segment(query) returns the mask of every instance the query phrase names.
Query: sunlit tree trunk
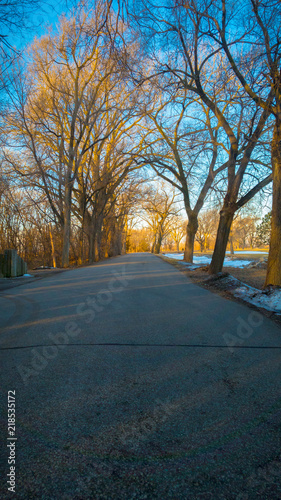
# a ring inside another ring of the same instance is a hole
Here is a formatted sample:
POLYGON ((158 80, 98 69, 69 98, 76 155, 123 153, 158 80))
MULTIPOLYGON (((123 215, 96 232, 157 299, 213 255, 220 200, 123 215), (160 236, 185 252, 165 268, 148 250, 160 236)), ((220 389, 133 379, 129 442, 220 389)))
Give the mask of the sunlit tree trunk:
POLYGON ((91 228, 88 234, 89 248, 89 253, 88 257, 89 263, 91 263, 93 262, 94 248, 94 233, 91 228))
POLYGON ((213 254, 211 263, 209 269, 209 274, 216 274, 222 271, 227 245, 229 238, 230 231, 235 211, 226 201, 224 206, 220 212, 220 217, 218 229, 215 246, 213 254))
POLYGON ((50 238, 51 246, 52 258, 53 266, 54 268, 58 267, 56 265, 56 260, 54 244, 53 237, 52 233, 51 224, 49 224, 49 228, 50 238))
POLYGON ((197 215, 193 214, 190 214, 189 217, 188 223, 186 229, 186 238, 184 256, 184 260, 187 262, 192 263, 193 261, 194 248, 195 236, 198 229, 198 219, 197 215))
POLYGON ((62 261, 62 267, 68 267, 69 265, 69 259, 70 241, 70 237, 71 215, 71 205, 72 187, 68 185, 65 190, 65 195, 64 214, 63 237, 62 261))
POLYGON ((89 232, 89 263, 97 262, 100 260, 101 248, 102 225, 103 223, 103 216, 98 216, 100 217, 95 218, 90 225, 89 232))
POLYGON ((79 265, 83 264, 84 260, 84 219, 82 219, 81 223, 81 227, 79 231, 79 248, 78 263, 79 265))
POLYGON ((94 244, 94 262, 98 262, 100 260, 101 256, 101 227, 99 226, 96 231, 95 239, 94 244))
POLYGON ((157 239, 157 233, 153 235, 155 236, 154 237, 151 249, 151 253, 156 253, 155 250, 157 239))
POLYGON ((273 198, 272 211, 271 234, 269 251, 267 272, 265 286, 272 285, 281 286, 281 114, 280 112, 275 124, 272 143, 272 155, 273 177, 273 198))
POLYGON ((157 236, 154 248, 154 252, 155 254, 159 254, 160 252, 162 241, 163 237, 162 236, 161 230, 160 230, 157 235, 157 236))
POLYGON ((207 251, 208 247, 208 233, 205 233, 204 236, 204 251, 207 251))
POLYGON ((229 241, 230 245, 230 254, 233 255, 234 255, 234 251, 233 238, 233 234, 231 230, 230 231, 229 241))

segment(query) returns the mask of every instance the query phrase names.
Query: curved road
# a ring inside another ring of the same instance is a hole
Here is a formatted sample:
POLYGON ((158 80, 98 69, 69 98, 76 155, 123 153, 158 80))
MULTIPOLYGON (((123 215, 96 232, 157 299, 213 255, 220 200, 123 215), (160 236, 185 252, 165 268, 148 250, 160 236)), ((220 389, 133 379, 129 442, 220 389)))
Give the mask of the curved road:
POLYGON ((214 499, 240 500, 281 498, 281 370, 281 331, 275 324, 252 309, 225 299, 193 284, 175 268, 155 256, 143 253, 123 256, 89 267, 72 270, 0 293, 1 422, 3 441, 1 452, 1 498, 40 499, 214 499), (12 436, 13 428, 7 429, 7 391, 15 391, 16 405, 16 435, 12 436), (8 490, 9 457, 16 460, 16 494, 8 490))

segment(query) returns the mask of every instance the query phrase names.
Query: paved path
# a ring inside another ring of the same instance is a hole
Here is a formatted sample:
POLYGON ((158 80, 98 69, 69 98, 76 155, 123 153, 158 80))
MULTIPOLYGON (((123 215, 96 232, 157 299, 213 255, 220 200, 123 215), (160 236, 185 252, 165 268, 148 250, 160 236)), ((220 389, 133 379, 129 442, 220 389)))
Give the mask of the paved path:
POLYGON ((133 254, 110 260, 91 267, 77 269, 0 293, 1 424, 4 441, 1 451, 2 490, 0 498, 81 499, 217 499, 280 499, 281 450, 281 331, 274 323, 245 306, 231 302, 193 284, 175 268, 151 254, 133 254), (16 390, 16 495, 7 496, 8 449, 6 445, 7 429, 7 390, 16 390))

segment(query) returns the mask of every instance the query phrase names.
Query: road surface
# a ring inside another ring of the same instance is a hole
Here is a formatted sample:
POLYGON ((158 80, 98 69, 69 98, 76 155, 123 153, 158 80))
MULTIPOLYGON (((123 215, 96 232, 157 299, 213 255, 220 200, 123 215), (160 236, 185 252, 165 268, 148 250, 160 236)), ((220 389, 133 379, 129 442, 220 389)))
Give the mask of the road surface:
POLYGON ((1 452, 1 498, 39 499, 217 499, 281 499, 281 369, 281 331, 275 324, 252 309, 225 299, 193 284, 174 267, 155 256, 143 253, 123 256, 92 266, 68 271, 0 293, 1 424, 3 440, 1 452), (10 402, 10 427, 7 426, 7 404, 8 390, 10 402), (15 494, 9 489, 15 479, 15 494), (14 431, 14 396, 16 410, 14 431))

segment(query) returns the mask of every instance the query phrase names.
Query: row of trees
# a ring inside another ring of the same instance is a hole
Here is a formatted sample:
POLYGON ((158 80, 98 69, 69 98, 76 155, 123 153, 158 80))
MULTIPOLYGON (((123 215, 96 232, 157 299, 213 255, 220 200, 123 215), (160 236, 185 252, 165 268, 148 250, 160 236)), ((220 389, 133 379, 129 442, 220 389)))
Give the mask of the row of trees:
POLYGON ((120 34, 117 41, 116 19, 110 12, 110 5, 100 1, 94 10, 85 11, 79 6, 69 18, 63 17, 60 22, 58 33, 51 31, 39 40, 35 40, 29 49, 29 61, 26 67, 20 59, 12 68, 9 77, 7 108, 2 133, 4 144, 2 162, 4 180, 11 186, 12 198, 21 197, 23 191, 33 201, 33 208, 44 222, 45 233, 50 223, 60 238, 58 245, 61 266, 68 267, 71 242, 78 239, 78 260, 91 262, 99 260, 102 254, 120 253, 123 244, 122 239, 127 215, 134 197, 134 158, 139 146, 134 128, 139 120, 138 111, 134 105, 135 93, 127 81, 121 61, 125 57, 120 34), (102 232, 108 241, 107 249, 102 251, 102 232))
MULTIPOLYGON (((61 258, 61 265, 68 266, 71 252, 79 262, 93 262, 124 247, 124 235, 132 214, 141 208, 154 235, 153 250, 158 252, 168 230, 169 221, 178 219, 179 208, 174 199, 180 194, 188 221, 186 231, 185 260, 192 262, 195 238, 200 238, 198 231, 200 215, 206 211, 206 205, 220 206, 217 236, 210 271, 217 274, 222 268, 226 247, 231 235, 231 226, 241 208, 273 182, 272 227, 268 271, 266 284, 281 284, 280 217, 280 139, 280 4, 273 1, 250 0, 234 2, 230 0, 194 0, 184 3, 167 0, 160 6, 153 2, 123 3, 119 0, 119 12, 113 10, 111 2, 97 1, 94 8, 78 5, 69 16, 62 18, 58 27, 31 45, 24 63, 13 64, 2 79, 7 91, 7 104, 1 134, 3 142, 2 161, 3 195, 7 201, 10 193, 32 205, 31 212, 44 223, 45 231, 61 258), (173 188, 172 204, 162 191, 155 195, 144 183, 152 172, 173 188), (155 210, 158 195, 163 206, 162 213, 155 210)), ((22 218, 17 233, 21 232, 25 223, 22 218)))
POLYGON ((198 225, 198 215, 209 191, 223 176, 226 183, 216 242, 210 269, 211 274, 221 270, 232 223, 235 213, 263 188, 273 180, 272 234, 266 283, 280 284, 281 272, 280 231, 280 189, 279 185, 280 153, 280 15, 280 4, 274 1, 264 3, 260 0, 252 0, 235 2, 223 0, 183 2, 166 1, 160 8, 155 2, 136 4, 134 10, 128 9, 129 20, 136 26, 150 56, 151 62, 148 75, 140 71, 134 76, 141 82, 156 79, 159 87, 173 93, 173 100, 182 110, 182 114, 177 113, 173 129, 153 106, 150 116, 162 137, 163 155, 151 151, 150 162, 160 175, 182 192, 189 221, 187 228, 187 245, 185 255, 186 260, 192 260, 192 248, 198 225), (203 153, 208 151, 204 175, 203 162, 199 160, 201 187, 191 205, 190 187, 184 166, 186 148, 180 149, 181 140, 188 140, 189 169, 203 153), (186 134, 180 130, 181 118, 186 116, 186 109, 196 120, 196 127, 190 126, 186 134), (194 148, 194 143, 199 144, 195 134, 206 134, 203 150, 194 148), (171 155, 166 163, 166 152, 171 155), (202 126, 198 126, 198 116, 202 126), (158 50, 161 45, 165 50, 158 50))
MULTIPOLYGON (((60 226, 52 222, 52 215, 47 204, 40 203, 36 206, 33 199, 28 197, 28 191, 23 194, 22 190, 6 189, 4 197, 0 195, 0 245, 2 249, 9 248, 16 248, 29 266, 61 266, 61 261, 63 241, 60 226)), ((103 228, 99 243, 99 259, 119 254, 125 251, 127 204, 120 199, 113 207, 109 207, 103 218, 103 228)), ((89 245, 88 238, 82 235, 79 221, 73 214, 70 243, 70 264, 81 264, 88 261, 89 245)))
MULTIPOLYGON (((127 227, 127 251, 150 251, 157 254, 161 251, 182 251, 185 244, 186 226, 188 222, 183 216, 183 211, 178 202, 178 198, 173 190, 169 189, 167 185, 158 182, 155 188, 149 187, 149 198, 147 193, 139 203, 138 208, 130 217, 130 222, 127 227)), ((269 244, 270 234, 271 212, 260 219, 258 206, 251 204, 243 210, 235 214, 230 233, 228 243, 231 254, 237 248, 241 249, 261 247, 265 247, 269 244)), ((195 243, 201 252, 214 249, 219 221, 219 211, 215 207, 201 212, 198 221, 198 229, 195 236, 195 243)))

